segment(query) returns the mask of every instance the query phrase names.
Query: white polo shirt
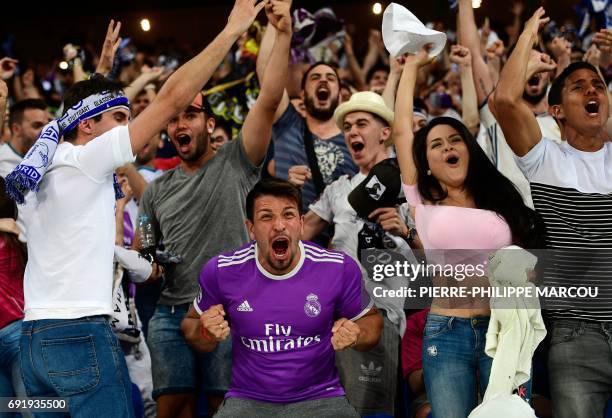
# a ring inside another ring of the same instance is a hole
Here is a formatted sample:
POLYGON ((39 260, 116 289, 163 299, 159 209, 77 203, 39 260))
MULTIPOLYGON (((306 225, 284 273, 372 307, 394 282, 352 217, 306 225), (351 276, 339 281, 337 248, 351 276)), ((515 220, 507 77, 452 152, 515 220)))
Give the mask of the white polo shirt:
POLYGON ((23 157, 16 152, 8 143, 0 145, 0 176, 5 177, 22 161, 23 157))
POLYGON ((28 261, 24 275, 25 320, 56 319, 69 319, 95 315, 110 315, 112 311, 113 262, 115 235, 115 197, 113 183, 113 173, 116 168, 134 160, 127 126, 119 126, 105 133, 82 146, 64 142, 58 146, 52 163, 40 184, 39 190, 26 203, 32 209, 26 221, 28 232, 28 261))

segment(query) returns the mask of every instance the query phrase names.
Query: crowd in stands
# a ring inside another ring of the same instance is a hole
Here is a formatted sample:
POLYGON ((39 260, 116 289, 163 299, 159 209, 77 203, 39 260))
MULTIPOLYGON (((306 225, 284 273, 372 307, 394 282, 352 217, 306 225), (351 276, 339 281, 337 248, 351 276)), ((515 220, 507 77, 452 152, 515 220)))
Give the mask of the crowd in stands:
MULTIPOLYGON (((236 0, 226 25, 209 45, 195 53, 132 43, 119 22, 110 21, 101 46, 66 44, 54 62, 38 62, 35 51, 15 51, 7 42, 0 53, 0 397, 64 397, 74 417, 328 416, 465 418, 504 386, 538 417, 599 418, 612 414, 612 264, 604 252, 612 249, 612 122, 609 109, 612 78, 612 5, 605 1, 582 1, 581 21, 551 22, 543 8, 531 9, 520 0, 498 4, 507 9, 508 21, 498 27, 476 16, 471 0, 453 0, 444 13, 457 18, 451 29, 434 20, 426 26, 446 35, 444 49, 433 57, 432 43, 400 56, 389 55, 381 28, 357 28, 328 8, 309 10, 292 7, 290 0, 236 0), (547 283, 595 282, 603 295, 593 307, 575 303, 534 314, 526 326, 519 314, 508 322, 487 304, 456 305, 435 297, 430 307, 414 309, 406 297, 381 297, 373 289, 397 290, 413 286, 402 274, 373 280, 367 256, 382 250, 416 265, 438 251, 469 250, 492 252, 512 246, 567 254, 563 267, 535 269, 547 283), (506 340, 491 357, 491 342, 518 325, 535 329, 527 343, 506 340), (513 362, 527 369, 521 382, 500 382, 499 364, 513 362), (358 30, 368 30, 367 46, 352 45, 358 30)), ((511 405, 480 416, 511 417, 511 405)), ((37 412, 21 410, 23 417, 37 416, 37 412)))

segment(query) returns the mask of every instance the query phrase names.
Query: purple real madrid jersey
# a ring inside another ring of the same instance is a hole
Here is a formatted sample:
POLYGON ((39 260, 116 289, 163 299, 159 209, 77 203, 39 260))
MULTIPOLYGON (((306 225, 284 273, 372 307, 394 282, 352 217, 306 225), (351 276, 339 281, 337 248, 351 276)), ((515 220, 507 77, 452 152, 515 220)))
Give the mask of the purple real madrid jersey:
POLYGON ((344 395, 335 365, 335 355, 331 342, 333 322, 339 318, 358 319, 373 306, 363 286, 361 270, 353 259, 341 252, 327 250, 308 242, 300 242, 300 261, 293 270, 282 276, 275 276, 264 270, 257 260, 257 248, 254 242, 235 251, 212 258, 204 267, 199 277, 200 293, 193 304, 200 314, 214 304, 222 304, 230 324, 232 341, 232 383, 226 397, 237 397, 277 403, 288 403, 344 395))

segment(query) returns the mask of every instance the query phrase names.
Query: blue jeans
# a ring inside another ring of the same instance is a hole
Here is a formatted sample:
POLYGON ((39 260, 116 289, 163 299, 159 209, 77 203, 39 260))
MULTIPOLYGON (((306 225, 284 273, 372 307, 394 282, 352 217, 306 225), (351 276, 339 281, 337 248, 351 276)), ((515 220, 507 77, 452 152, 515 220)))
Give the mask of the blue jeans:
MULTIPOLYGON (((21 374, 19 351, 19 341, 21 333, 22 320, 17 320, 0 329, 0 397, 25 397, 26 393, 21 374)), ((0 418, 9 418, 14 416, 14 414, 6 412, 7 413, 0 412, 0 418)), ((32 415, 28 413, 23 417, 29 417, 32 415)))
MULTIPOLYGON (((67 398, 71 417, 100 417, 133 418, 132 389, 123 353, 107 319, 101 315, 74 319, 54 319, 23 322, 20 344, 22 372, 28 396, 61 397, 67 398)), ((66 416, 66 414, 44 413, 39 415, 44 418, 66 416)))
POLYGON ((606 404, 612 392, 612 323, 597 323, 574 320, 559 320, 553 322, 548 360, 549 379, 553 408, 553 414, 555 418, 567 418, 571 417, 598 418, 603 417, 606 404))
POLYGON ((433 418, 466 418, 477 405, 477 382, 479 382, 480 393, 485 394, 492 365, 492 359, 484 353, 485 338, 488 327, 489 317, 483 317, 463 318, 437 315, 429 313, 425 327, 423 343, 423 370, 427 395, 431 405, 433 418))

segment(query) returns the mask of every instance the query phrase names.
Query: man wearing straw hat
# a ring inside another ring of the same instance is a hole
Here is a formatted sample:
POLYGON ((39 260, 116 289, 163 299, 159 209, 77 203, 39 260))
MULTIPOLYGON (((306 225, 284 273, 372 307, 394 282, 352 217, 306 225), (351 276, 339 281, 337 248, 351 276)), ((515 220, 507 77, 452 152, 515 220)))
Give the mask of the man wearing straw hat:
MULTIPOLYGON (((349 101, 339 105, 334 114, 334 120, 345 136, 345 141, 354 162, 359 168, 359 173, 351 177, 342 176, 327 187, 319 200, 310 206, 309 212, 305 215, 303 239, 309 240, 330 224, 334 224, 335 232, 330 245, 336 249, 344 251, 357 261, 362 262, 362 251, 370 248, 383 249, 379 244, 374 246, 368 243, 384 242, 411 261, 413 257, 408 241, 414 238, 413 222, 409 218, 407 203, 397 207, 397 200, 400 189, 399 169, 389 157, 388 147, 392 145, 391 127, 394 116, 393 111, 386 106, 382 97, 374 92, 360 92, 354 94, 349 101)), ((372 292, 373 281, 367 280, 365 285, 376 305, 384 314, 384 327, 379 344, 368 352, 349 350, 336 353, 336 360, 349 401, 362 414, 393 413, 397 380, 397 366, 399 339, 405 328, 405 316, 403 310, 403 298, 375 298, 372 292)), ((379 286, 407 284, 407 279, 393 278, 375 284, 379 286)))

